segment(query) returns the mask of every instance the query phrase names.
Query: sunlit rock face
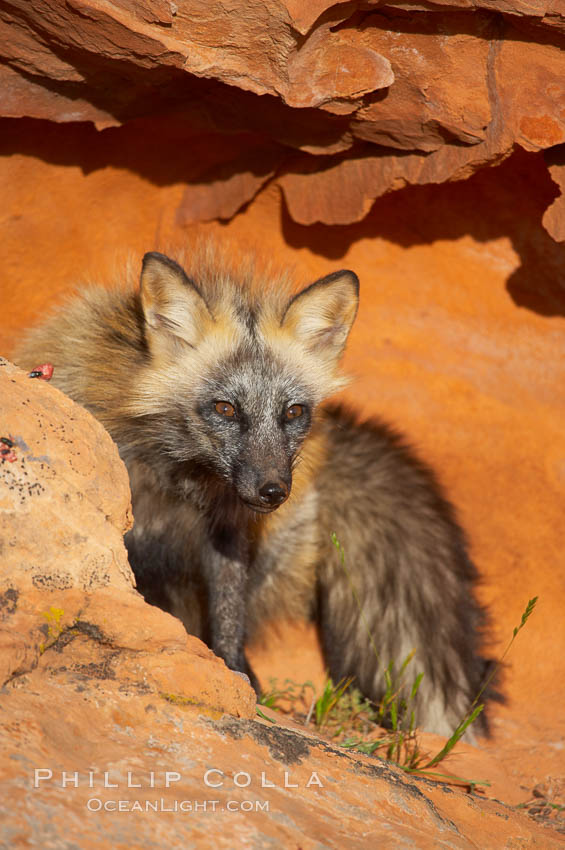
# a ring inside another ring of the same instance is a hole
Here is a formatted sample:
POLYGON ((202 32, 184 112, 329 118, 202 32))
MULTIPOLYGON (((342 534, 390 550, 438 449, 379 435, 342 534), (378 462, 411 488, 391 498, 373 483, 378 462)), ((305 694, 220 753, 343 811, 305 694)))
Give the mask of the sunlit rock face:
MULTIPOLYGON (((102 129, 157 116, 166 141, 173 125, 186 153, 184 178, 189 184, 179 211, 183 222, 229 218, 273 178, 283 189, 289 213, 299 223, 345 224, 362 220, 377 197, 404 186, 459 180, 508 156, 516 144, 536 152, 565 142, 564 51, 565 16, 561 2, 509 2, 452 0, 448 3, 408 2, 384 4, 239 0, 231 4, 193 0, 177 4, 163 0, 105 3, 89 0, 66 3, 50 0, 35 4, 17 0, 0 6, 1 57, 0 115, 68 122, 87 121, 102 129), (196 158, 190 155, 191 137, 209 133, 230 139, 219 151, 217 142, 196 158)), ((553 236, 561 232, 553 214, 547 222, 553 236)), ((147 134, 144 124, 137 131, 142 138, 147 134)))
MULTIPOLYGON (((482 581, 478 594, 490 610, 489 653, 501 655, 530 597, 539 596, 538 606, 507 658, 503 680, 507 703, 493 708, 493 739, 479 748, 491 761, 473 769, 473 778, 492 778, 493 760, 504 773, 495 796, 510 802, 526 801, 535 783, 562 774, 564 685, 559 672, 559 650, 565 643, 561 530, 565 492, 564 377, 565 285, 563 242, 565 19, 561 2, 454 0, 392 3, 266 2, 125 2, 0 0, 0 179, 2 186, 0 277, 0 352, 9 354, 25 327, 39 320, 78 286, 119 279, 124 262, 138 266, 143 253, 211 236, 290 267, 303 285, 339 268, 352 268, 361 279, 361 306, 345 358, 354 379, 344 398, 368 415, 379 415, 404 432, 419 454, 434 467, 465 528, 482 581)), ((171 618, 142 604, 134 592, 120 541, 127 517, 127 492, 118 460, 109 476, 115 507, 105 503, 102 535, 96 511, 80 521, 90 542, 75 540, 75 555, 92 545, 112 574, 109 587, 85 587, 80 581, 104 581, 107 570, 72 572, 69 546, 60 548, 58 569, 75 577, 43 606, 28 570, 16 612, 6 596, 9 614, 7 675, 26 669, 39 707, 32 707, 28 690, 13 685, 13 715, 55 706, 44 722, 27 717, 40 753, 44 734, 60 749, 58 719, 76 699, 76 683, 67 684, 61 709, 54 697, 52 668, 58 651, 39 652, 47 628, 58 629, 51 608, 65 610, 64 629, 83 611, 115 642, 107 646, 82 630, 63 648, 69 663, 112 670, 111 646, 123 645, 125 624, 136 624, 135 638, 152 691, 126 710, 120 680, 104 679, 109 696, 101 736, 115 723, 153 734, 154 693, 167 693, 167 680, 181 675, 184 698, 250 717, 252 695, 187 638, 171 618), (150 656, 149 638, 160 629, 171 654, 150 656), (40 693, 39 676, 51 689, 40 693)), ((267 634, 249 653, 264 685, 273 675, 323 683, 323 668, 313 627, 293 624, 267 634)), ((70 535, 52 524, 55 502, 46 505, 48 551, 70 535)), ((275 833, 279 843, 302 843, 314 826, 301 820, 298 833, 275 833)), ((177 730, 187 705, 165 701, 169 724, 177 730)), ((98 698, 95 687, 78 729, 92 726, 98 698)), ((82 770, 91 763, 98 741, 68 768, 82 770)), ((119 656, 124 681, 135 682, 131 656, 119 656)), ((227 772, 237 769, 224 732, 221 738, 227 772)), ((483 813, 469 839, 484 846, 483 813)), ((3 415, 6 436, 24 433, 3 415)), ((523 824, 508 826, 509 835, 529 837, 523 824)), ((194 739, 205 741, 206 732, 185 722, 194 739)), ((112 759, 128 752, 125 732, 112 759)), ((111 448, 98 451, 100 463, 111 462, 111 448)), ((34 525, 27 546, 41 545, 34 525)), ((352 807, 367 791, 352 790, 352 807)), ((507 838, 494 835, 491 846, 503 846, 507 838)), ((25 800, 18 773, 13 785, 25 800)), ((232 832, 221 840, 233 847, 232 832)))

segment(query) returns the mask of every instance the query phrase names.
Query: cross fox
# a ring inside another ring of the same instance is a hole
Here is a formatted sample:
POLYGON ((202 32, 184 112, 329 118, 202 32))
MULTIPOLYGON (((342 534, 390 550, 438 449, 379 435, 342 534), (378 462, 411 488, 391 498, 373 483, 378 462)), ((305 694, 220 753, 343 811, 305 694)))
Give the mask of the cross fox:
MULTIPOLYGON (((464 536, 430 469, 414 457, 397 434, 379 421, 359 422, 352 412, 322 402, 347 383, 338 365, 358 307, 359 280, 351 270, 336 271, 294 294, 284 275, 269 272, 269 282, 254 271, 252 263, 233 266, 213 247, 196 256, 178 262, 156 251, 144 256, 139 287, 87 288, 26 337, 14 360, 27 369, 47 360, 55 366, 53 383, 97 417, 111 434, 129 471, 135 523, 125 540, 139 590, 147 600, 181 618, 188 632, 199 636, 234 670, 247 674, 257 690, 258 684, 245 656, 245 644, 264 622, 280 617, 316 619, 328 671, 335 682, 351 676, 364 695, 378 703, 385 690, 384 670, 392 661, 397 671, 414 648, 414 667, 424 673, 416 699, 416 717, 422 729, 450 735, 478 694, 489 666, 478 647, 486 616, 473 595, 476 572, 467 554, 464 536), (334 532, 344 550, 345 569, 331 537, 334 532)), ((479 731, 488 732, 483 712, 479 731)))

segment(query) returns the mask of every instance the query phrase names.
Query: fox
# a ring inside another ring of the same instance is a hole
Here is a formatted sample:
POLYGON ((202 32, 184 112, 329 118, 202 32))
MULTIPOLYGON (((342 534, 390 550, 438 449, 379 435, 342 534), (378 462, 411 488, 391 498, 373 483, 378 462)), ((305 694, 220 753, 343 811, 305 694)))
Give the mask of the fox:
MULTIPOLYGON (((144 254, 138 285, 119 276, 119 285, 84 287, 23 339, 12 358, 26 370, 46 361, 54 365, 52 383, 94 415, 113 437, 130 476, 134 525, 124 538, 138 589, 146 600, 179 618, 189 633, 199 636, 230 669, 248 677, 258 694, 261 689, 244 650, 265 625, 279 618, 316 621, 327 672, 335 683, 349 678, 366 698, 379 705, 386 690, 385 669, 398 671, 411 652, 423 677, 414 699, 419 728, 449 736, 478 696, 493 663, 480 654, 487 616, 475 595, 478 573, 469 556, 465 535, 436 477, 396 431, 379 419, 365 420, 331 399, 349 381, 342 370, 342 355, 359 307, 359 279, 352 270, 337 270, 297 291, 285 270, 258 271, 253 261, 231 263, 216 246, 208 249, 170 256, 154 251, 144 254)), ((489 734, 485 711, 475 725, 479 734, 489 734)), ((400 692, 408 700, 407 685, 400 692)))

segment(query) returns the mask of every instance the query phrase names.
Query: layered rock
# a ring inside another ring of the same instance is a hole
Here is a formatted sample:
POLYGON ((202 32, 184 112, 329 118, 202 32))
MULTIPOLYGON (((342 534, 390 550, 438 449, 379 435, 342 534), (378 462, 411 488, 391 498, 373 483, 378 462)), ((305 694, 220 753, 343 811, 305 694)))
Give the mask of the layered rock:
MULTIPOLYGON (((565 143, 565 97, 563 93, 565 16, 561 3, 482 0, 452 0, 448 2, 318 3, 242 0, 230 5, 193 0, 180 4, 159 0, 124 2, 42 0, 32 6, 24 0, 0 1, 1 56, 0 115, 65 121, 92 121, 99 129, 157 116, 160 123, 173 120, 180 126, 184 145, 203 132, 235 137, 219 157, 206 155, 186 173, 189 184, 179 210, 182 222, 230 218, 270 179, 282 187, 290 215, 299 223, 345 224, 363 219, 377 197, 404 186, 463 179, 484 166, 498 163, 518 145, 528 150, 550 149, 565 143)), ((553 222, 560 209, 551 212, 551 234, 562 233, 553 222)))

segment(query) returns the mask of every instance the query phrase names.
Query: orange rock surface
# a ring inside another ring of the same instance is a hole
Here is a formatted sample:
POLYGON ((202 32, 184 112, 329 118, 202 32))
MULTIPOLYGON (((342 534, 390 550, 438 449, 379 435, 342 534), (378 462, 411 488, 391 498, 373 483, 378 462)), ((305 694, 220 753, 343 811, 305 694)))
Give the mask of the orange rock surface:
MULTIPOLYGON (((565 763, 565 558, 560 538, 565 490, 564 374, 565 286, 563 242, 565 17, 559 0, 408 0, 391 4, 238 0, 234 4, 153 0, 0 2, 0 180, 4 191, 0 217, 0 353, 9 354, 21 331, 84 282, 110 280, 125 259, 138 263, 143 253, 212 234, 291 265, 304 283, 338 268, 352 267, 361 279, 361 306, 345 362, 355 379, 345 396, 353 405, 397 425, 438 473, 465 527, 482 580, 480 595, 491 611, 490 650, 501 655, 530 597, 539 596, 538 606, 513 647, 503 670, 506 704, 494 707, 493 738, 474 747, 461 745, 452 772, 492 780, 491 794, 511 805, 530 800, 534 786, 551 786, 555 805, 564 805, 565 763)), ((205 749, 220 744, 227 774, 248 754, 253 775, 270 756, 246 736, 244 752, 225 744, 225 735, 194 719, 184 704, 155 708, 154 696, 132 695, 130 659, 123 668, 127 691, 109 678, 82 697, 76 681, 57 678, 50 654, 39 655, 41 613, 47 611, 28 583, 29 607, 2 637, 9 669, 30 668, 29 681, 10 690, 6 740, 19 747, 16 760, 6 758, 21 811, 31 817, 37 802, 17 772, 19 758, 52 760, 57 769, 85 770, 109 739, 102 763, 115 761, 123 775, 136 751, 166 770, 168 746, 191 758, 182 730, 205 749), (102 732, 73 757, 72 744, 99 722, 102 732), (59 725, 67 712, 75 737, 59 725), (106 706, 97 722, 96 700, 106 706)), ((400 816, 387 807, 371 768, 361 784, 331 785, 319 810, 308 796, 277 790, 295 809, 297 819, 271 826, 242 811, 218 830, 217 847, 267 834, 281 846, 314 847, 315 834, 329 846, 389 846, 377 809, 399 824, 409 811, 444 834, 429 799, 464 838, 448 833, 454 846, 556 846, 564 837, 492 806, 425 785, 426 800, 407 790, 400 816), (360 798, 371 807, 359 815, 360 798)), ((167 615, 147 614, 125 578, 119 522, 107 524, 112 578, 124 583, 111 602, 103 586, 95 594, 121 618, 132 605, 141 629, 163 628, 175 647, 163 670, 145 642, 137 647, 156 693, 195 649, 167 615)), ((324 680, 315 632, 304 624, 281 624, 250 649, 260 677, 324 680)), ((71 664, 114 663, 91 635, 81 632, 64 650, 71 664)), ((139 833, 166 847, 169 826, 163 816, 144 820, 139 833)), ((73 578, 64 606, 74 617, 85 603, 86 588, 73 578)), ((44 785, 54 810, 72 812, 71 797, 59 787, 44 785)), ((191 838, 204 847, 210 822, 202 815, 191 820, 191 838)), ((81 802, 63 831, 80 836, 85 814, 81 802)), ((118 814, 91 823, 106 840, 118 823, 118 814)), ((408 827, 389 841, 428 847, 408 827)), ((12 815, 11 847, 28 840, 12 815)), ((94 516, 86 517, 100 553, 105 549, 94 516)), ((323 750, 323 766, 352 763, 323 750)), ((213 662, 200 644, 198 668, 206 671, 213 662)), ((42 541, 20 531, 30 550, 42 541)), ((5 493, 0 490, 0 517, 5 521, 5 493)), ((13 421, 1 420, 8 433, 18 431, 13 421)), ((55 550, 55 534, 44 543, 55 550)))
MULTIPOLYGON (((401 3, 323 2, 303 4, 270 0, 237 0, 229 5, 219 0, 187 0, 180 5, 162 0, 106 2, 99 0, 42 0, 31 5, 25 0, 0 3, 0 115, 52 120, 62 123, 88 121, 100 129, 138 122, 135 147, 145 142, 145 122, 155 118, 159 126, 174 124, 189 152, 183 177, 188 186, 182 208, 185 220, 228 218, 256 195, 266 179, 275 179, 283 189, 290 214, 299 223, 347 224, 364 218, 375 199, 402 186, 459 180, 508 156, 516 144, 536 152, 565 143, 565 97, 563 92, 565 12, 560 1, 451 0, 436 3, 407 0, 401 3), (214 133, 225 139, 224 151, 200 158, 194 136, 214 133), (252 134, 253 156, 241 163, 238 136, 252 134)), ((168 144, 165 131, 160 150, 168 144)))

